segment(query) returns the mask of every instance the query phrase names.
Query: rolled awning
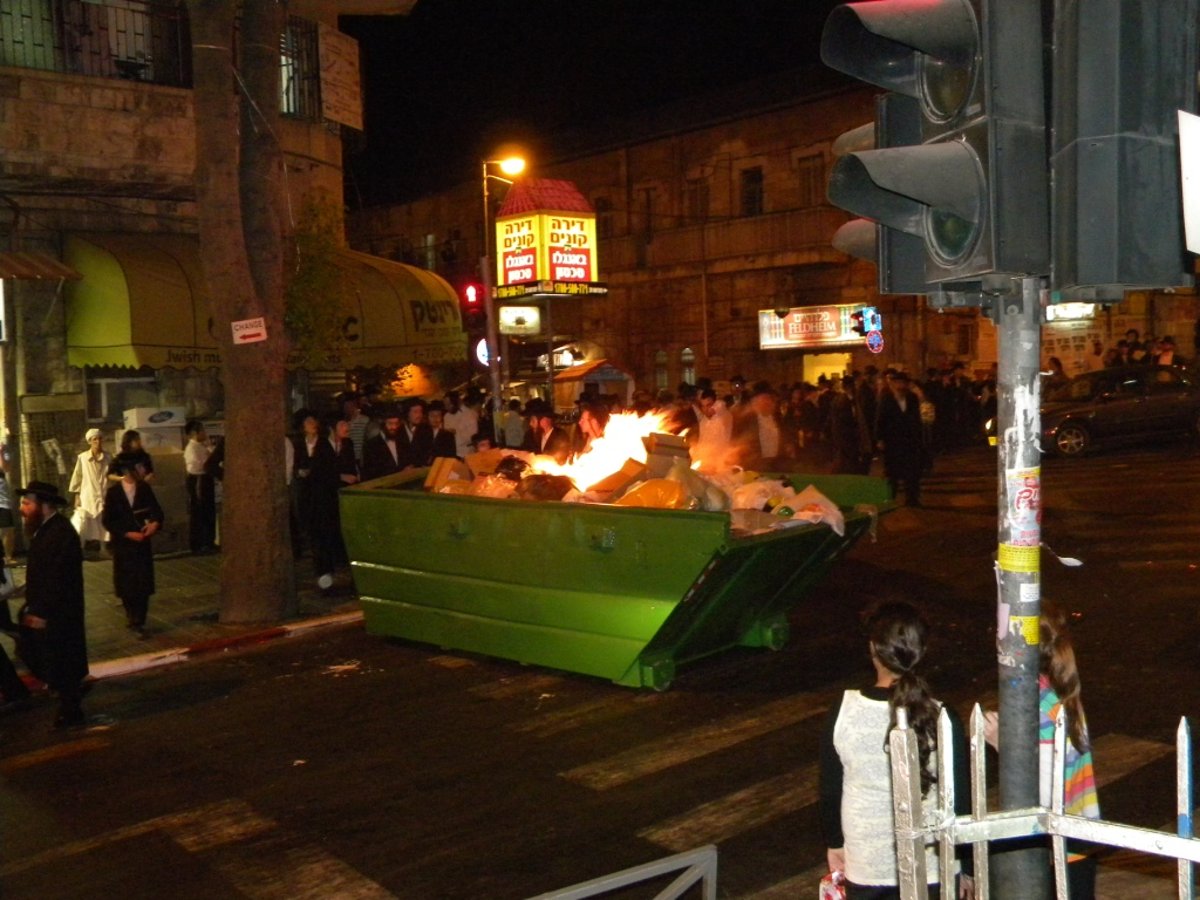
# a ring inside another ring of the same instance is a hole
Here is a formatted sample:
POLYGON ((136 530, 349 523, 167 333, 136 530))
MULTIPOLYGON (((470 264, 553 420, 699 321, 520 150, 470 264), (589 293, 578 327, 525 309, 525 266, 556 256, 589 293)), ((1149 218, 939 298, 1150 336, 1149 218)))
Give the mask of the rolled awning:
MULTIPOLYGON (((199 241, 195 236, 91 233, 69 235, 63 257, 83 277, 66 291, 68 362, 74 366, 212 368, 221 366, 221 354, 200 259, 199 241)), ((335 260, 349 286, 344 332, 349 346, 346 352, 322 361, 323 367, 352 368, 465 361, 467 348, 454 288, 432 272, 349 250, 338 250, 335 260)))
POLYGON ((29 252, 0 252, 0 279, 33 280, 77 280, 81 278, 80 273, 46 253, 33 251, 29 252))

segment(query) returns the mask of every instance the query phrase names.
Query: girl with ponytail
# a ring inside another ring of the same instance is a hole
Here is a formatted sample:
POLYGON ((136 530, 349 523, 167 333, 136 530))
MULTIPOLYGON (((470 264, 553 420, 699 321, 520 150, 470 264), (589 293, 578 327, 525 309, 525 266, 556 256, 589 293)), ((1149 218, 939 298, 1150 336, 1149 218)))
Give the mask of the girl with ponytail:
MULTIPOLYGON (((1064 811, 1068 814, 1098 819, 1100 815, 1090 742, 1081 697, 1081 686, 1066 610, 1050 599, 1041 598, 1039 645, 1039 802, 1048 807, 1051 802, 1054 727, 1060 708, 1064 713, 1067 732, 1064 766, 1064 811)), ((1069 893, 1072 900, 1092 900, 1095 896, 1096 860, 1087 854, 1088 845, 1070 839, 1067 844, 1069 893)), ((998 746, 999 722, 998 713, 994 711, 987 713, 985 740, 994 747, 998 746)))
MULTIPOLYGON (((828 717, 821 750, 821 816, 830 870, 844 873, 848 900, 898 900, 890 757, 887 740, 897 721, 897 710, 903 708, 917 738, 925 819, 932 818, 935 798, 937 718, 943 706, 935 700, 922 673, 929 635, 928 623, 911 604, 891 600, 873 607, 865 617, 868 648, 876 676, 872 687, 847 691, 828 717)), ((955 804, 961 813, 969 810, 969 781, 964 734, 960 718, 948 709, 954 741, 955 804)), ((937 856, 932 842, 926 847, 926 871, 931 898, 939 897, 937 856)), ((964 873, 957 892, 948 892, 947 897, 973 898, 973 881, 964 873)))

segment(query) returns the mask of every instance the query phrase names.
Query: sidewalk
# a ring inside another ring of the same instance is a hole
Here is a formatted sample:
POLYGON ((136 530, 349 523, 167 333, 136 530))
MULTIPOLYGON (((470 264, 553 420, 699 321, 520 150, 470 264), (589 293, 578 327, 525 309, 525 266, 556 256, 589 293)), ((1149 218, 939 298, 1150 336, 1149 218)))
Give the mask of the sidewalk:
MULTIPOLYGON (((328 597, 316 590, 309 560, 298 560, 299 609, 297 617, 277 623, 250 625, 225 625, 218 623, 220 554, 197 556, 184 552, 155 557, 156 592, 150 602, 145 639, 127 628, 124 611, 112 587, 112 561, 106 558, 84 561, 84 575, 88 652, 92 678, 112 677, 237 645, 265 640, 308 628, 343 621, 356 621, 361 615, 349 573, 339 573, 328 597)), ((24 584, 25 570, 20 565, 12 570, 18 585, 24 584)), ((18 599, 9 601, 14 617, 20 604, 18 599)), ((6 643, 4 648, 11 653, 11 645, 6 643)))

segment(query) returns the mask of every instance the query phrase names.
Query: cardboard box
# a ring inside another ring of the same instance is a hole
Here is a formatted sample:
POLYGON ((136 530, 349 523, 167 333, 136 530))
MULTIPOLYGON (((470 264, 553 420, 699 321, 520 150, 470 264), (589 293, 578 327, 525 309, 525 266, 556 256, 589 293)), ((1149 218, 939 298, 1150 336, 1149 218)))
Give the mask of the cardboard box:
POLYGON ((627 460, 620 469, 588 488, 587 493, 591 494, 616 496, 622 494, 635 482, 645 477, 647 469, 645 465, 631 458, 627 460))
POLYGON ((470 484, 473 477, 471 471, 466 464, 454 457, 439 457, 434 460, 424 483, 424 490, 437 493, 447 483, 451 481, 462 481, 470 484))
POLYGON ((184 427, 187 420, 186 409, 182 407, 140 407, 124 410, 124 428, 138 430, 172 426, 184 427))
POLYGON ((685 438, 681 436, 663 433, 655 433, 643 438, 643 443, 649 454, 647 462, 647 474, 652 478, 660 478, 665 476, 671 469, 677 459, 683 459, 690 464, 690 454, 685 438))
POLYGON ((500 463, 509 452, 502 449, 495 448, 467 455, 464 460, 472 472, 477 475, 482 474, 493 474, 500 463))

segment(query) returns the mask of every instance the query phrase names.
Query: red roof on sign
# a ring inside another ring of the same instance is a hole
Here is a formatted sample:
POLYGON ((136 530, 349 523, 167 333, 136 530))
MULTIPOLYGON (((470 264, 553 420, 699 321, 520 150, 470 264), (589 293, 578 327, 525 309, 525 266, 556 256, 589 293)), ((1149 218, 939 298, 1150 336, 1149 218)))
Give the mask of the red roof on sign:
POLYGON ((562 212, 594 213, 594 209, 573 182, 567 180, 531 178, 521 180, 513 184, 496 216, 500 217, 515 216, 541 210, 550 210, 562 212))

